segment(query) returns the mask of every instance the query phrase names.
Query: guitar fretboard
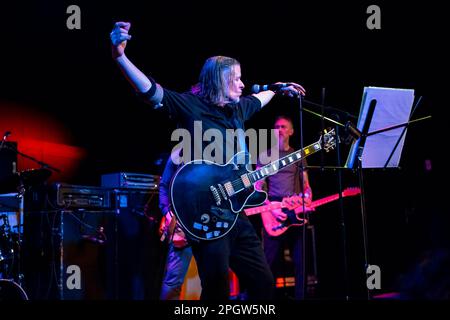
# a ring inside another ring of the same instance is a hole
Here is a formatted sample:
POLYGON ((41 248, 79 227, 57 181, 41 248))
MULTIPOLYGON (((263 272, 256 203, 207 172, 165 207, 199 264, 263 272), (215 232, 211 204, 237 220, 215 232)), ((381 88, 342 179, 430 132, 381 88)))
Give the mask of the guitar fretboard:
POLYGON ((257 181, 265 178, 276 173, 283 168, 293 164, 310 155, 320 150, 321 149, 321 145, 318 141, 302 149, 296 151, 283 157, 248 174, 250 179, 251 183, 255 183, 257 181))
MULTIPOLYGON (((336 200, 339 198, 339 194, 335 194, 319 200, 315 201, 312 202, 311 207, 314 208, 320 206, 321 206, 328 203, 336 200)), ((343 192, 342 197, 345 197, 345 195, 343 192)))
POLYGON ((238 179, 224 183, 223 186, 225 189, 228 196, 230 197, 239 192, 254 185, 256 182, 276 173, 280 170, 299 161, 312 154, 323 149, 327 151, 335 146, 334 137, 334 129, 324 135, 324 136, 318 141, 302 149, 296 151, 270 163, 252 172, 246 173, 244 174, 238 179), (322 141, 324 141, 323 147, 322 145, 322 141))

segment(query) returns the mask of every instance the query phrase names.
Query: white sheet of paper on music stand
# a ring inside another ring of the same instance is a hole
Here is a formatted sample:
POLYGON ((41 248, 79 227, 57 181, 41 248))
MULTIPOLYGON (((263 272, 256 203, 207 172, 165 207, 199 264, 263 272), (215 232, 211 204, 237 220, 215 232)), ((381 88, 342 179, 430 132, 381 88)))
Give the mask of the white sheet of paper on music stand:
MULTIPOLYGON (((414 89, 404 89, 373 87, 365 87, 364 90, 357 128, 362 131, 369 107, 370 103, 374 98, 377 101, 371 123, 368 132, 369 134, 374 131, 401 124, 409 121, 411 110, 414 100, 414 89)), ((362 168, 380 168, 384 167, 404 127, 394 129, 368 136, 365 143, 362 156, 362 168)), ((405 133, 386 167, 397 167, 399 163, 406 135, 406 131, 405 133)), ((345 166, 352 169, 356 160, 356 155, 360 139, 352 144, 348 158, 345 166)))

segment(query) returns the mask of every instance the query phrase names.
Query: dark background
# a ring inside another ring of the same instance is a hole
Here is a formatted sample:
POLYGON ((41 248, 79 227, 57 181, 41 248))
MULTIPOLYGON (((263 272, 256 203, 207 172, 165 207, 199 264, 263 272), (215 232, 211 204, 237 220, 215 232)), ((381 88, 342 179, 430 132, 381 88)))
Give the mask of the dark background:
MULTIPOLYGON (((139 101, 111 58, 109 36, 115 21, 130 21, 132 38, 127 47, 127 56, 144 72, 152 75, 162 86, 183 92, 195 83, 204 60, 213 55, 235 56, 241 63, 243 80, 248 90, 253 84, 293 81, 306 87, 308 100, 320 103, 325 87, 325 104, 339 108, 357 117, 364 85, 414 89, 416 97, 424 97, 413 118, 432 115, 432 119, 412 125, 408 131, 399 169, 364 171, 369 245, 369 263, 380 266, 382 273, 382 289, 373 293, 388 292, 396 289, 397 280, 412 267, 426 250, 448 245, 447 230, 448 218, 443 205, 444 187, 437 186, 438 176, 444 184, 443 155, 446 138, 444 133, 446 101, 444 97, 448 51, 444 50, 445 30, 444 10, 440 2, 424 2, 397 1, 393 3, 372 2, 284 1, 252 1, 230 2, 201 1, 43 1, 2 5, 3 16, 1 83, 1 113, 6 116, 14 113, 11 102, 54 116, 71 134, 70 144, 85 150, 87 156, 80 165, 76 174, 67 179, 66 183, 99 185, 101 174, 120 171, 160 174, 162 169, 159 163, 171 150, 170 138, 174 125, 164 114, 154 111, 139 101), (366 28, 367 6, 377 4, 381 9, 381 30, 370 30, 366 28), (66 7, 76 3, 81 9, 81 30, 68 30, 66 7), (425 160, 432 161, 432 170, 425 170, 425 160)), ((319 298, 336 298, 347 294, 356 298, 365 298, 365 287, 360 203, 358 197, 344 199, 348 268, 347 281, 342 269, 344 256, 341 247, 343 238, 339 224, 340 214, 337 202, 322 208, 316 216, 319 281, 319 298)), ((275 115, 285 112, 294 118, 298 129, 298 106, 293 99, 277 98, 249 122, 247 127, 270 128, 275 115)), ((315 199, 337 192, 337 173, 332 171, 310 170, 315 199)), ((322 125, 320 120, 304 113, 304 140, 306 144, 316 141, 322 125)), ((357 184, 357 173, 347 172, 343 175, 343 187, 357 184)), ((325 164, 337 165, 336 152, 324 156, 325 164)), ((321 165, 321 156, 315 155, 309 159, 309 165, 321 165)), ((345 162, 348 146, 342 145, 341 161, 345 162)), ((293 142, 297 148, 300 141, 297 134, 293 142)))

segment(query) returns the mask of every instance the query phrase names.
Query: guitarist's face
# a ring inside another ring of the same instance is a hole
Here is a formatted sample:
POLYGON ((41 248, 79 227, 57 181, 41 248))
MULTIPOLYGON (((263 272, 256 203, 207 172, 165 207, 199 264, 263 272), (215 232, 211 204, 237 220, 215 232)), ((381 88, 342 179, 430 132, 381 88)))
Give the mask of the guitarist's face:
POLYGON ((227 97, 230 102, 235 103, 239 102, 242 91, 245 86, 241 79, 241 70, 240 65, 233 65, 231 68, 230 76, 228 80, 227 89, 227 97))
POLYGON ((281 118, 276 121, 274 125, 274 129, 278 130, 278 134, 280 141, 288 141, 291 135, 292 136, 294 132, 291 121, 281 118))

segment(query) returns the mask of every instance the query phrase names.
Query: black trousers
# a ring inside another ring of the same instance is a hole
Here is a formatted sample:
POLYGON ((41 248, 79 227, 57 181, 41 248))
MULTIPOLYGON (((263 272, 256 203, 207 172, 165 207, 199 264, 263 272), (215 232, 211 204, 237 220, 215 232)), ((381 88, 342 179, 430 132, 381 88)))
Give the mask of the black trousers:
POLYGON ((295 226, 291 227, 278 237, 271 237, 264 229, 263 237, 265 254, 270 267, 273 272, 278 258, 280 258, 285 246, 289 249, 294 266, 295 284, 295 299, 300 300, 304 299, 304 293, 303 260, 302 254, 303 250, 303 227, 295 226))
POLYGON ((208 241, 202 241, 192 244, 193 253, 197 263, 198 271, 201 282, 202 289, 201 300, 225 300, 229 299, 230 286, 229 279, 229 267, 236 274, 240 282, 247 290, 248 298, 252 300, 267 300, 273 297, 274 282, 273 277, 263 251, 262 244, 251 223, 245 215, 241 213, 238 217, 236 223, 231 231, 225 236, 219 239, 208 241))

